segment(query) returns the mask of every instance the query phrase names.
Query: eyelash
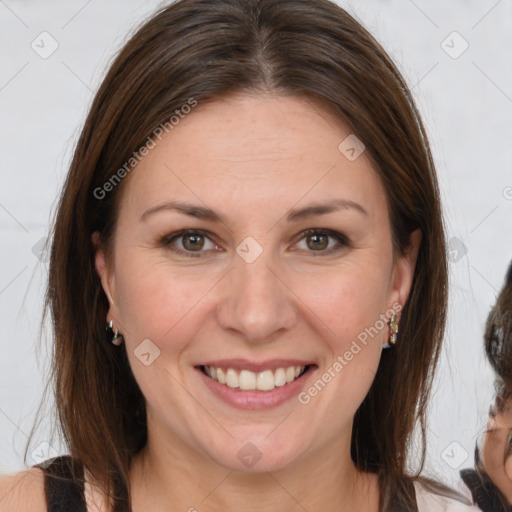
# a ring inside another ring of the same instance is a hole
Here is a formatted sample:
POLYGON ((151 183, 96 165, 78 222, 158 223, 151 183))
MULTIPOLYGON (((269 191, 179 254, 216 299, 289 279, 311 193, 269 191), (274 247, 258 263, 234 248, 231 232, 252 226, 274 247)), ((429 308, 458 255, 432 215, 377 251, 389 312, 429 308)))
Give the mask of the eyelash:
MULTIPOLYGON (((314 228, 302 232, 300 238, 296 241, 298 242, 311 235, 325 235, 336 240, 340 244, 336 247, 324 250, 316 251, 306 251, 312 253, 315 257, 331 253, 341 249, 341 248, 350 246, 349 240, 343 234, 327 229, 314 228)), ((186 235, 196 235, 203 236, 211 240, 207 232, 200 230, 181 230, 181 231, 165 236, 160 240, 159 245, 163 247, 169 248, 173 251, 181 255, 188 257, 196 258, 201 257, 201 253, 206 251, 197 251, 197 255, 192 251, 185 251, 171 245, 176 240, 186 235)))

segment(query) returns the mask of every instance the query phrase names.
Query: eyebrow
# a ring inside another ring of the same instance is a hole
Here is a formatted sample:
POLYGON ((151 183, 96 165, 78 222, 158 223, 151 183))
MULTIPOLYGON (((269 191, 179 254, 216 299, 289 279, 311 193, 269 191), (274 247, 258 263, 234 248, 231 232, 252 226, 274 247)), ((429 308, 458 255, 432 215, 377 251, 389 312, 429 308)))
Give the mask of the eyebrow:
MULTIPOLYGON (((315 216, 327 214, 342 209, 352 209, 368 217, 368 213, 363 206, 353 201, 345 199, 337 199, 326 203, 322 203, 312 204, 302 208, 291 210, 286 216, 286 222, 295 222, 315 216)), ((144 212, 140 218, 140 222, 146 220, 148 216, 160 211, 177 211, 196 218, 218 222, 227 223, 227 219, 222 215, 206 207, 201 206, 174 200, 153 207, 144 212)))

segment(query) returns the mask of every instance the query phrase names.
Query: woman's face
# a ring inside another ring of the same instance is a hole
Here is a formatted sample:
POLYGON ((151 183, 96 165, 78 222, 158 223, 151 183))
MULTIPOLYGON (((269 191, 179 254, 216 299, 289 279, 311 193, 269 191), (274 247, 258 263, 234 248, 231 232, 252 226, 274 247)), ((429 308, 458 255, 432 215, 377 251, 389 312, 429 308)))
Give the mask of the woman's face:
POLYGON ((390 329, 385 321, 405 304, 412 280, 419 238, 413 237, 413 251, 394 262, 385 190, 364 151, 359 155, 349 129, 314 103, 294 97, 242 94, 199 105, 156 144, 126 179, 120 205, 112 262, 106 262, 102 250, 97 251, 96 264, 105 291, 111 300, 108 316, 123 335, 132 371, 147 401, 149 442, 160 450, 184 451, 198 463, 216 463, 229 468, 256 471, 274 470, 316 456, 332 457, 349 448, 353 416, 370 388, 390 329), (203 364, 222 369, 216 380, 202 372, 203 364), (308 369, 300 378, 289 382, 297 366, 308 369), (193 234, 179 235, 182 230, 193 230, 193 234))

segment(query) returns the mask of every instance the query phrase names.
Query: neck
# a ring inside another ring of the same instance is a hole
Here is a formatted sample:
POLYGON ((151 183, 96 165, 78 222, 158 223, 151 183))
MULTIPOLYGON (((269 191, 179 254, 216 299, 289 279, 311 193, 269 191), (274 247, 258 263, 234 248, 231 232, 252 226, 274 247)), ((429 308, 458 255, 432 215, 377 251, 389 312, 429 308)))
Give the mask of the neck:
POLYGON ((165 442, 155 442, 159 438, 153 435, 150 428, 148 432, 148 444, 133 459, 131 468, 132 502, 132 512, 180 510, 191 512, 233 511, 259 512, 263 510, 271 512, 294 512, 298 510, 321 510, 325 512, 339 512, 359 510, 377 512, 379 495, 377 475, 357 471, 350 457, 350 435, 341 437, 336 442, 324 446, 313 455, 301 457, 296 463, 278 471, 245 472, 226 468, 187 445, 180 444, 175 437, 166 436, 165 442))

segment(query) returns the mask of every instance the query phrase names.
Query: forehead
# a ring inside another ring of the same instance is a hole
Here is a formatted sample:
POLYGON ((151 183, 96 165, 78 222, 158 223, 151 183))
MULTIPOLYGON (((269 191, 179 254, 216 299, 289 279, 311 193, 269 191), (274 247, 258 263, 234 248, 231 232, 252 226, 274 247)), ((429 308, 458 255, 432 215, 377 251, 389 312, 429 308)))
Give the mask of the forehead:
POLYGON ((353 161, 338 149, 341 142, 353 136, 349 127, 317 102, 306 98, 265 95, 239 94, 197 105, 188 115, 183 116, 170 132, 162 137, 131 173, 123 195, 127 195, 126 204, 139 212, 158 203, 177 197, 199 200, 226 210, 231 206, 261 209, 262 205, 281 205, 285 208, 302 201, 309 202, 347 197, 351 201, 368 203, 368 209, 378 210, 386 207, 385 193, 379 178, 365 152, 353 161))

